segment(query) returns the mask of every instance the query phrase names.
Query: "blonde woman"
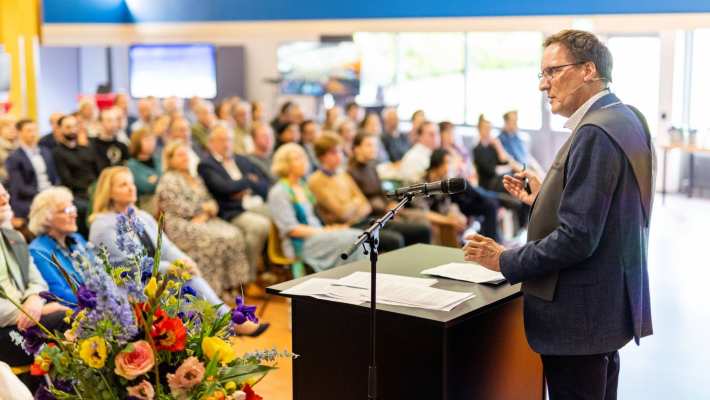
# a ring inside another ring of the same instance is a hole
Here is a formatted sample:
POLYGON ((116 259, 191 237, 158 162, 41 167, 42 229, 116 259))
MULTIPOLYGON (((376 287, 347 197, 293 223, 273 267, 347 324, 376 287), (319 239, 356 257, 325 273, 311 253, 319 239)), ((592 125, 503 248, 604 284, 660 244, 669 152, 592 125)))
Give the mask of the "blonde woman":
MULTIPOLYGON (((341 262, 339 254, 355 241, 361 231, 349 228, 345 225, 333 225, 323 226, 316 216, 313 210, 315 199, 304 181, 304 176, 309 169, 308 158, 302 147, 294 143, 288 143, 280 147, 273 156, 272 172, 279 180, 268 193, 268 205, 281 237, 284 254, 288 257, 297 257, 317 271, 332 268, 341 262)), ((361 258, 365 255, 358 250, 350 260, 361 258)))
POLYGON ((218 206, 207 190, 201 178, 189 172, 189 154, 187 145, 179 140, 168 144, 163 153, 163 164, 164 172, 156 190, 158 209, 165 213, 165 229, 168 237, 202 267, 206 279, 217 292, 239 289, 240 285, 249 282, 251 278, 249 265, 246 257, 244 237, 238 228, 217 217, 218 206))

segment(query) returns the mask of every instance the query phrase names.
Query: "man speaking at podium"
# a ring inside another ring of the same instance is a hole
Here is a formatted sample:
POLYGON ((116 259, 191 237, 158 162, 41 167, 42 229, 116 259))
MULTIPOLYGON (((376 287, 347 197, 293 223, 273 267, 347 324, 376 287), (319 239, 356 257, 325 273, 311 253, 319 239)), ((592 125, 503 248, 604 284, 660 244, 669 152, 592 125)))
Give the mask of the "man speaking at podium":
POLYGON ((545 39, 538 87, 547 94, 552 112, 569 118, 565 126, 573 132, 560 150, 543 182, 528 170, 504 179, 506 189, 523 202, 532 205, 527 245, 507 251, 491 239, 478 235, 469 236, 464 247, 465 258, 502 273, 511 284, 522 282, 526 336, 532 349, 540 354, 551 399, 616 399, 620 364, 618 350, 634 338, 637 344, 640 338, 652 334, 647 265, 649 222, 651 213, 655 164, 650 136, 643 116, 634 108, 623 104, 607 87, 611 81, 612 57, 607 47, 591 33, 573 30, 565 30, 545 39))

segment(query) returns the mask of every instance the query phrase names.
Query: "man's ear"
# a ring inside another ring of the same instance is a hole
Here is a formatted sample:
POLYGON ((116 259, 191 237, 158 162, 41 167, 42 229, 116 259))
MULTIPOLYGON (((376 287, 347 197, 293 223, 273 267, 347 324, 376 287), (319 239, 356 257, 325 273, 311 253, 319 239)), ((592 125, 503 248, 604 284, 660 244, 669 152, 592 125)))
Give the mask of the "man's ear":
POLYGON ((584 64, 585 73, 584 80, 586 82, 592 82, 600 79, 597 72, 596 65, 592 62, 588 62, 584 64))

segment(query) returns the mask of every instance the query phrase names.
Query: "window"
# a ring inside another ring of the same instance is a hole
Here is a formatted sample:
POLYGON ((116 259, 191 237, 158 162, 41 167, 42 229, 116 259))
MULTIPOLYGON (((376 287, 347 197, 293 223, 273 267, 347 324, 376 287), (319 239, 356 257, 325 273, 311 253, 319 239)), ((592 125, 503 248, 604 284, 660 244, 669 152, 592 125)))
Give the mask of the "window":
POLYGON ((693 32, 692 73, 691 77, 690 104, 690 116, 689 127, 697 130, 700 135, 710 134, 710 91, 710 55, 707 50, 710 48, 710 29, 702 29, 693 32))
POLYGON ((459 124, 464 123, 464 73, 465 35, 461 33, 403 33, 398 36, 398 52, 397 95, 399 106, 398 111, 401 119, 409 119, 414 111, 421 109, 425 110, 428 119, 435 121, 447 120, 459 124))
POLYGON ((468 33, 467 42, 467 51, 468 65, 466 91, 467 95, 466 123, 476 125, 481 112, 497 126, 502 126, 502 115, 507 111, 518 110, 519 126, 526 129, 541 129, 541 94, 538 88, 538 80, 536 76, 539 71, 540 59, 542 52, 542 34, 537 32, 483 33, 468 33))
POLYGON ((652 135, 656 134, 658 128, 659 114, 660 66, 660 39, 655 36, 636 36, 632 37, 611 37, 608 41, 607 45, 613 56, 613 67, 611 88, 624 103, 635 106, 643 113, 647 120, 652 135))
POLYGON ((354 40, 361 53, 361 78, 360 93, 356 99, 358 103, 364 105, 397 104, 396 91, 397 55, 397 35, 392 33, 358 33, 354 35, 354 40))

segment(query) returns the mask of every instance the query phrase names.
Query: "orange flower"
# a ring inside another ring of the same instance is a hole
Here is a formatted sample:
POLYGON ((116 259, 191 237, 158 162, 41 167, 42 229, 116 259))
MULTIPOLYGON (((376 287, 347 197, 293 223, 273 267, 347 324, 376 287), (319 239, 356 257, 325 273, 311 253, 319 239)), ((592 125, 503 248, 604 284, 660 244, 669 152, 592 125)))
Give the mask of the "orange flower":
POLYGON ((179 318, 171 318, 162 310, 158 309, 155 314, 151 335, 155 343, 157 350, 165 350, 173 352, 176 352, 184 350, 186 342, 186 330, 182 322, 179 318))

